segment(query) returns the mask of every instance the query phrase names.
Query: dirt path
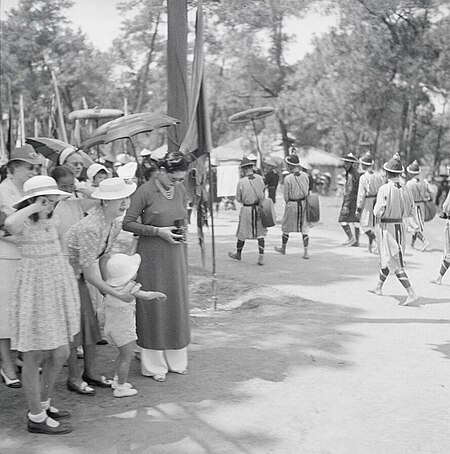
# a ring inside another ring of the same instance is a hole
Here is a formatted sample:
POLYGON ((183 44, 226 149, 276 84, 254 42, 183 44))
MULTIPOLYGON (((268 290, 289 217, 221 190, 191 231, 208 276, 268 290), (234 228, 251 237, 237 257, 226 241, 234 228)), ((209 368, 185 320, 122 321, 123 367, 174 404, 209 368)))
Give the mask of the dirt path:
MULTIPOLYGON (((311 230, 311 260, 301 259, 300 238, 291 237, 286 257, 276 254, 272 248, 279 243, 279 228, 270 230, 267 241, 266 267, 257 267, 257 243, 247 242, 241 262, 230 261, 225 254, 234 248, 237 212, 220 212, 216 222, 217 263, 219 282, 219 311, 209 311, 210 273, 203 271, 193 231, 190 250, 193 342, 190 349, 189 375, 170 375, 164 384, 140 376, 137 361, 133 362, 130 380, 140 392, 136 397, 121 400, 112 398, 109 390, 102 390, 94 397, 79 396, 65 392, 63 373, 58 384, 56 403, 73 411, 74 433, 60 437, 50 437, 27 434, 25 427, 23 392, 0 387, 0 453, 156 453, 193 453, 361 454, 449 453, 448 433, 450 386, 450 316, 449 277, 441 287, 427 283, 439 268, 443 221, 436 219, 426 227, 434 251, 423 253, 409 250, 407 257, 408 272, 416 290, 422 297, 420 307, 402 307, 397 304, 404 299, 404 290, 392 276, 385 285, 385 296, 378 297, 367 292, 376 283, 378 263, 364 248, 346 248, 339 246, 345 236, 336 223, 339 200, 322 199, 322 222, 311 230)), ((100 347, 101 370, 112 371, 114 348, 100 347)))

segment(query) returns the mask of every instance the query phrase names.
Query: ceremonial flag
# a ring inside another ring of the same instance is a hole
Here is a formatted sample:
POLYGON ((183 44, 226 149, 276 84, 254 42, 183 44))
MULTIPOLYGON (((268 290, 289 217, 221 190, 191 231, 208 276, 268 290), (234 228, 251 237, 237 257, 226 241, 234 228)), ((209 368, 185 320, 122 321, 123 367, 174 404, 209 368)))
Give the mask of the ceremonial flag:
MULTIPOLYGON (((204 77, 203 18, 202 0, 199 0, 197 5, 196 26, 196 34, 191 84, 189 95, 189 122, 186 134, 180 146, 180 151, 187 156, 192 163, 190 171, 193 177, 188 179, 188 188, 197 211, 197 228, 199 243, 201 249, 202 263, 205 267, 205 244, 203 227, 208 224, 208 206, 210 206, 210 198, 207 191, 208 175, 211 179, 211 167, 209 162, 209 172, 206 171, 206 160, 210 158, 211 147, 211 134, 206 102, 204 77)), ((215 257, 215 245, 213 212, 210 208, 212 241, 213 302, 215 307, 216 296, 215 291, 216 286, 215 257)))
POLYGON ((68 139, 64 121, 63 111, 58 88, 56 76, 52 69, 51 74, 54 90, 56 107, 57 119, 58 138, 64 141, 64 142, 68 142, 68 139))
POLYGON ((8 158, 9 159, 12 150, 14 146, 13 129, 13 109, 11 91, 11 84, 9 78, 7 78, 8 100, 8 127, 7 134, 6 147, 8 158))

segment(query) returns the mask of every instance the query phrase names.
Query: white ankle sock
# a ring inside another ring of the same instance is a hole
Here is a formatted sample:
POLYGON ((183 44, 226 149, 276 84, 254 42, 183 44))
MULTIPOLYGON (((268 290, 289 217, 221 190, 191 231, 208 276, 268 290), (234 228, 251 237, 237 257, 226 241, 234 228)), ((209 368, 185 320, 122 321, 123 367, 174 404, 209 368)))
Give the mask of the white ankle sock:
POLYGON ((41 413, 37 414, 31 414, 31 412, 28 412, 28 418, 32 421, 37 423, 41 423, 45 421, 47 417, 46 411, 44 409, 41 413))

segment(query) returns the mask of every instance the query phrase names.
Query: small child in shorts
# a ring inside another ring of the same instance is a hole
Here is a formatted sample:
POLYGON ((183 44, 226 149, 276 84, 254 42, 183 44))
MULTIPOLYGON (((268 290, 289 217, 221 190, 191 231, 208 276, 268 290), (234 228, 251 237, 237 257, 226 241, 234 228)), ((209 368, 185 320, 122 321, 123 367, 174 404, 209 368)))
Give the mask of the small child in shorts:
MULTIPOLYGON (((136 338, 135 313, 135 301, 128 303, 115 298, 110 295, 106 295, 104 300, 105 318, 104 334, 109 343, 116 345, 119 351, 115 364, 115 374, 112 385, 114 397, 126 397, 136 395, 138 391, 127 381, 130 363, 134 355, 134 347, 136 338)), ((106 264, 107 283, 119 291, 127 287, 132 294, 143 300, 153 300, 159 303, 166 301, 166 295, 160 292, 142 291, 139 285, 134 280, 141 262, 140 254, 129 255, 119 253, 111 255, 106 264)))

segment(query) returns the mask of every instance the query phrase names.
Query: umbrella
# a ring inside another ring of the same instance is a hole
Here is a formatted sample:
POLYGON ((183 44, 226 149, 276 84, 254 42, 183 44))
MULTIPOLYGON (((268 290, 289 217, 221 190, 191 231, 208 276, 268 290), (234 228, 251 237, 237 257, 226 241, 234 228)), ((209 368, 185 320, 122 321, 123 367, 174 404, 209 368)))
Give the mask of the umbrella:
POLYGON ((258 120, 269 116, 274 113, 274 108, 269 106, 260 107, 248 109, 234 114, 229 117, 228 120, 231 123, 245 123, 251 121, 258 120))
POLYGON ((230 116, 228 119, 229 122, 234 124, 239 123, 246 123, 250 121, 252 122, 254 132, 255 136, 257 150, 260 157, 260 163, 262 160, 262 154, 259 145, 258 138, 256 130, 255 121, 269 116, 274 113, 274 108, 269 106, 265 106, 261 107, 253 108, 238 112, 230 116))
MULTIPOLYGON (((69 148, 76 149, 73 145, 55 138, 37 137, 32 137, 30 138, 26 138, 26 143, 30 144, 34 149, 37 152, 41 154, 48 159, 58 164, 58 160, 60 153, 64 150, 69 148)), ((85 166, 88 166, 93 163, 93 160, 85 153, 81 150, 76 150, 82 157, 85 162, 85 166)))
POLYGON ((80 119, 87 120, 92 120, 107 119, 116 118, 124 115, 123 111, 118 109, 102 109, 97 106, 90 109, 83 109, 70 112, 68 116, 69 121, 80 120, 80 119))
POLYGON ((133 136, 141 133, 148 132, 164 127, 168 127, 180 123, 180 121, 172 117, 165 115, 146 112, 128 115, 123 117, 117 118, 104 124, 95 130, 86 141, 82 144, 82 148, 86 149, 96 145, 109 143, 119 139, 129 139, 131 143, 135 157, 137 158, 132 139, 133 136))
MULTIPOLYGON (((76 121, 75 131, 78 131, 79 135, 78 140, 80 144, 81 141, 81 134, 79 120, 95 120, 95 127, 98 128, 99 126, 99 120, 111 120, 124 115, 124 111, 117 109, 103 109, 96 106, 93 108, 89 108, 78 110, 73 111, 69 113, 68 117, 69 121, 76 121)), ((100 157, 100 151, 98 146, 97 149, 97 159, 101 158, 100 157)))

